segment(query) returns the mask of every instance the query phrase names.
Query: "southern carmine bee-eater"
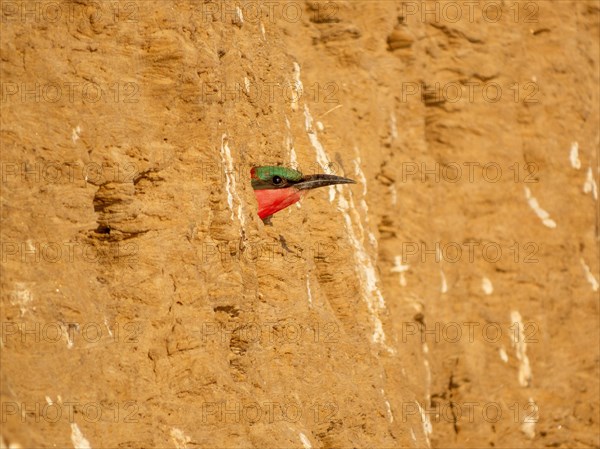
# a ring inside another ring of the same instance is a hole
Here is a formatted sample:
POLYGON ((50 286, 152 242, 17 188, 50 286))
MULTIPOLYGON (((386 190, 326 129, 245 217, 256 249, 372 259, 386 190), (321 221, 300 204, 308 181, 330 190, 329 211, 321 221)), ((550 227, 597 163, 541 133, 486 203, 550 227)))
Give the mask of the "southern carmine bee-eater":
POLYGON ((258 204, 258 215, 268 225, 271 215, 299 201, 310 189, 338 184, 347 184, 356 183, 352 179, 326 174, 304 175, 296 170, 279 166, 260 166, 251 169, 251 181, 258 204))

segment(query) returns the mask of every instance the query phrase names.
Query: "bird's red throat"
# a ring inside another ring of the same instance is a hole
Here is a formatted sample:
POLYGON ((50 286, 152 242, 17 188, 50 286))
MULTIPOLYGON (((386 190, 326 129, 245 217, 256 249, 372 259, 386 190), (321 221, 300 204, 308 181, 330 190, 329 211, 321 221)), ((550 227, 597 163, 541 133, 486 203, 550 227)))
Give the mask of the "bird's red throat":
POLYGON ((297 189, 292 187, 287 188, 277 189, 262 189, 254 191, 258 204, 258 214, 261 219, 263 219, 299 201, 307 191, 297 189))

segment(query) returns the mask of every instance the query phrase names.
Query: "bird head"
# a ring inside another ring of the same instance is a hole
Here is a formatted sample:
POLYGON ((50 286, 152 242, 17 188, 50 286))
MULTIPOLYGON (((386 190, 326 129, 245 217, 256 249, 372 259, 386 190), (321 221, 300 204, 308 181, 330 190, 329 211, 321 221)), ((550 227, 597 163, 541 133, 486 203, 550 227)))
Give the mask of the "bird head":
POLYGON ((261 219, 265 219, 277 212, 297 202, 309 191, 315 188, 328 186, 338 184, 344 184, 355 183, 355 181, 348 178, 326 174, 303 175, 300 171, 280 166, 260 166, 251 169, 251 181, 258 204, 258 214, 261 219))

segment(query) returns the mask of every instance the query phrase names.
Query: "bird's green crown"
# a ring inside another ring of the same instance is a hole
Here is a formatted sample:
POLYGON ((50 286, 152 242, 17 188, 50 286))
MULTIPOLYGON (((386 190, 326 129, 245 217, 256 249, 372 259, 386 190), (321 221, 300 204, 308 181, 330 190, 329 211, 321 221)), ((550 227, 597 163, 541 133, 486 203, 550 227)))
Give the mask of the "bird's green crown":
POLYGON ((302 173, 296 170, 280 166, 260 166, 251 169, 251 178, 252 186, 255 190, 283 188, 287 187, 291 184, 301 181, 303 177, 302 173))

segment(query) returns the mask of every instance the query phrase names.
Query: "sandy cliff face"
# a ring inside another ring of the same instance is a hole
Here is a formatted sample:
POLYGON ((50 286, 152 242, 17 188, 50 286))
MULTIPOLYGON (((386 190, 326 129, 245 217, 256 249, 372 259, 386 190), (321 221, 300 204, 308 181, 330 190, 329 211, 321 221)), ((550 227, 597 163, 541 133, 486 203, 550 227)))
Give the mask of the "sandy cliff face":
POLYGON ((2 307, 1 386, 3 447, 301 447, 598 447, 598 288, 599 8, 597 2, 266 2, 2 2, 1 48, 2 104, 2 307), (306 173, 327 172, 354 178, 359 184, 315 191, 301 202, 275 215, 272 228, 259 221, 248 175, 252 165, 294 165, 306 173))

